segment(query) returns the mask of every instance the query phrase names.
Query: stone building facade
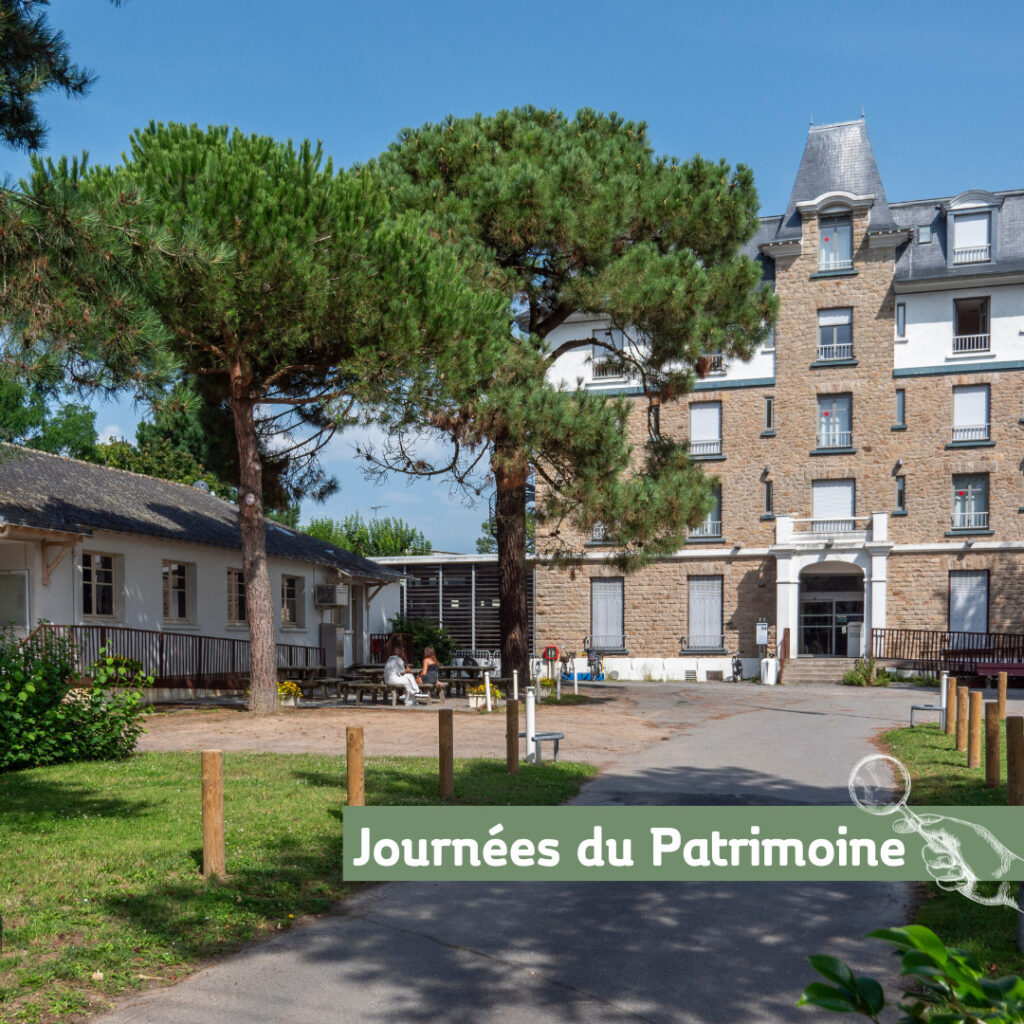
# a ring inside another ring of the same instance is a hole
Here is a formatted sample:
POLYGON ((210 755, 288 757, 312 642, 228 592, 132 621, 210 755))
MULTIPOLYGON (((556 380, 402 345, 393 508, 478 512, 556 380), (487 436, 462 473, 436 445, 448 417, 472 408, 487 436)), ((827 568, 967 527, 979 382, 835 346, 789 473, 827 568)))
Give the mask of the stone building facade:
MULTIPOLYGON (((720 482, 720 503, 681 551, 631 576, 621 577, 603 561, 608 551, 595 542, 584 566, 573 571, 536 567, 536 642, 576 647, 588 636, 628 678, 726 670, 737 653, 749 675, 759 654, 757 622, 767 623, 770 647, 785 641, 794 658, 862 656, 887 640, 883 630, 920 629, 966 634, 1024 632, 1024 191, 967 191, 955 197, 888 204, 863 119, 810 129, 787 211, 765 219, 749 250, 778 294, 781 308, 773 338, 745 364, 717 360, 689 397, 660 406, 660 431, 690 441, 692 454, 720 482)), ((571 352, 552 371, 570 385, 637 396, 630 429, 637 443, 647 434, 648 401, 629 381, 608 377, 597 357, 571 352)), ((592 330, 598 338, 607 326, 577 314, 560 331, 592 330)))

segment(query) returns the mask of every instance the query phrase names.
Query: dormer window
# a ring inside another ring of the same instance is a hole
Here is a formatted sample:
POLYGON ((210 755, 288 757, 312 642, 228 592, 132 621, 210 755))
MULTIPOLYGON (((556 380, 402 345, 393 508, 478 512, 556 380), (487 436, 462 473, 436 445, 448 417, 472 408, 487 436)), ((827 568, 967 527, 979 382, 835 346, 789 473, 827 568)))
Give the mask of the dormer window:
POLYGON ((852 256, 852 220, 848 215, 839 217, 822 217, 819 221, 819 271, 829 271, 851 269, 853 265, 852 256))
POLYGON ((958 265, 988 262, 991 260, 991 213, 987 212, 956 214, 953 219, 953 263, 958 265))

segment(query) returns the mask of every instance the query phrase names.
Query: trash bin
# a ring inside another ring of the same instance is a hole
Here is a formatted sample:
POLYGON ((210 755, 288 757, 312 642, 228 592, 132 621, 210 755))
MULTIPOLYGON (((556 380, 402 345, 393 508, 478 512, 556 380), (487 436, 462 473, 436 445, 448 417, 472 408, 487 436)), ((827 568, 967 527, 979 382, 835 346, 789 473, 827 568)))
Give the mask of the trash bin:
POLYGON ((760 665, 760 681, 762 685, 775 686, 778 680, 778 673, 779 663, 777 659, 773 658, 766 658, 761 660, 760 665))

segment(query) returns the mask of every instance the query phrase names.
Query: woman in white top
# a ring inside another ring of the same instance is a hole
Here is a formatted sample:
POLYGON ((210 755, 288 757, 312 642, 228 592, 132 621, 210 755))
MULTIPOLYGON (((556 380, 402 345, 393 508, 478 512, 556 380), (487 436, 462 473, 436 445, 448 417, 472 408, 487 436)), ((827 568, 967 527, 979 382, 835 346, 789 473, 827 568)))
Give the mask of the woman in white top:
POLYGON ((396 638, 392 646, 392 653, 384 667, 384 679, 385 685, 404 689, 405 693, 404 702, 407 706, 414 706, 416 702, 416 695, 422 693, 413 674, 407 671, 403 654, 404 646, 401 640, 396 638))

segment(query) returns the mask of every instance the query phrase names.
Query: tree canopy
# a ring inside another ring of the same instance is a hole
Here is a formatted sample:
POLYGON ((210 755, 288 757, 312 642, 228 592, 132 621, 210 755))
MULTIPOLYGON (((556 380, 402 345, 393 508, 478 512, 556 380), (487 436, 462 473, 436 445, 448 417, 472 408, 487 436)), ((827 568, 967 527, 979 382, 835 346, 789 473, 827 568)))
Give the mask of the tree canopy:
POLYGON ((434 387, 426 387, 386 422, 394 436, 381 450, 363 452, 377 470, 448 476, 479 494, 489 485, 497 488, 496 527, 501 583, 503 670, 526 667, 525 487, 531 474, 537 478, 537 548, 564 558, 576 557, 597 522, 615 539, 617 560, 627 569, 678 547, 711 506, 711 483, 691 461, 685 446, 653 432, 644 448, 634 450, 625 438, 630 402, 581 388, 571 391, 553 386, 548 375, 559 356, 605 344, 590 333, 574 332, 553 344, 547 339, 579 310, 624 333, 627 345, 605 345, 607 357, 653 405, 687 391, 712 353, 748 358, 775 315, 774 296, 760 289, 761 269, 740 250, 757 228, 758 201, 750 169, 696 156, 686 161, 654 155, 644 124, 583 109, 574 117, 527 107, 404 130, 378 162, 397 205, 432 216, 439 234, 477 264, 479 277, 501 288, 521 327, 511 338, 513 351, 490 377, 475 376, 469 366, 434 387), (416 452, 414 423, 429 424, 434 434, 453 441, 449 457, 429 461, 416 452))
POLYGON ((301 528, 303 532, 365 557, 430 554, 433 546, 420 530, 398 517, 373 518, 368 521, 364 520, 360 513, 356 512, 339 521, 328 517, 315 518, 301 528))
MULTIPOLYGON (((367 168, 357 173, 336 172, 317 145, 287 143, 217 127, 154 124, 133 134, 124 165, 74 173, 68 164, 48 164, 37 188, 78 186, 126 238, 160 238, 163 252, 195 254, 195 258, 145 261, 136 271, 136 288, 164 331, 160 354, 173 364, 179 381, 200 381, 204 396, 229 410, 237 455, 242 554, 252 650, 251 708, 268 711, 277 707, 273 600, 266 565, 261 437, 272 431, 280 442, 277 455, 303 461, 316 495, 317 455, 334 431, 353 421, 360 409, 395 401, 395 381, 405 378, 423 379, 426 364, 439 376, 455 365, 472 365, 485 377, 487 361, 495 357, 495 321, 508 325, 502 298, 471 280, 453 248, 440 245, 417 213, 394 214, 378 175, 367 168)), ((120 357, 133 358, 129 345, 120 357)))

